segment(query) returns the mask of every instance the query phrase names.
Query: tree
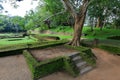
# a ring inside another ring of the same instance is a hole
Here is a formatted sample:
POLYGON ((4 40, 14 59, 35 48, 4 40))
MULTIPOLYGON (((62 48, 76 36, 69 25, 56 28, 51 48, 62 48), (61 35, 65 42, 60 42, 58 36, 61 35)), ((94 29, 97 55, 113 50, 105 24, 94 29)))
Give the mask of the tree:
MULTIPOLYGON (((96 21, 96 27, 99 27, 102 31, 102 26, 103 28, 106 24, 107 23, 112 20, 113 20, 114 17, 115 17, 115 21, 117 19, 118 15, 117 13, 119 13, 118 10, 120 10, 120 4, 119 6, 120 2, 119 0, 96 0, 92 1, 93 2, 89 5, 88 12, 88 16, 91 17, 89 18, 93 20, 94 18, 96 21), (116 18, 115 16, 117 15, 117 16, 116 18)), ((94 23, 95 25, 95 20, 94 23)))
MULTIPOLYGON (((51 26, 55 26, 58 25, 56 26, 60 25, 64 25, 66 22, 66 25, 69 25, 70 24, 69 21, 70 23, 69 18, 72 16, 68 15, 70 14, 65 11, 63 6, 62 5, 61 1, 59 0, 51 0, 53 1, 49 0, 44 0, 44 5, 46 12, 49 12, 49 16, 48 17, 44 19, 45 23, 47 23, 45 22, 49 23, 49 21, 54 25, 51 26)), ((49 24, 47 25, 50 26, 49 24)))
POLYGON ((22 28, 20 29, 24 29, 25 21, 25 19, 19 16, 14 16, 10 18, 11 23, 13 23, 14 25, 18 25, 22 28))
POLYGON ((75 6, 73 6, 69 0, 62 0, 63 5, 64 5, 66 10, 70 13, 75 20, 74 29, 73 39, 69 42, 70 45, 75 46, 80 46, 80 41, 82 33, 83 26, 85 19, 88 6, 89 5, 91 1, 89 0, 70 0, 75 2, 72 3, 77 3, 74 1, 78 1, 81 5, 76 7, 80 7, 76 9, 75 8, 74 10, 75 6))
POLYGON ((39 13, 32 10, 31 10, 28 12, 27 13, 25 16, 25 29, 27 30, 34 29, 38 27, 40 27, 41 22, 39 21, 41 20, 40 11, 39 14, 37 14, 39 13))

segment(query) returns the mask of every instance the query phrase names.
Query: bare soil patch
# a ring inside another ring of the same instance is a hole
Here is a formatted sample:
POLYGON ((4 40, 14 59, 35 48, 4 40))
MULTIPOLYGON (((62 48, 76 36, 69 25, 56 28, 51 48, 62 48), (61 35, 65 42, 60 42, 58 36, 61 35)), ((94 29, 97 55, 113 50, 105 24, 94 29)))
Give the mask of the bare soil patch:
POLYGON ((56 57, 63 56, 70 54, 74 52, 78 52, 76 50, 72 49, 70 49, 62 45, 62 46, 51 47, 43 49, 39 49, 29 50, 30 52, 33 56, 34 57, 39 61, 41 61, 54 58, 56 57))
POLYGON ((120 56, 114 55, 111 54, 106 51, 100 49, 94 48, 96 49, 92 49, 93 53, 96 55, 97 59, 97 64, 96 68, 89 72, 81 76, 79 76, 75 78, 63 72, 57 72, 50 75, 46 77, 39 79, 40 80, 120 80, 120 56))
POLYGON ((0 80, 32 80, 31 73, 29 70, 28 66, 23 55, 16 55, 14 56, 0 57, 0 80))

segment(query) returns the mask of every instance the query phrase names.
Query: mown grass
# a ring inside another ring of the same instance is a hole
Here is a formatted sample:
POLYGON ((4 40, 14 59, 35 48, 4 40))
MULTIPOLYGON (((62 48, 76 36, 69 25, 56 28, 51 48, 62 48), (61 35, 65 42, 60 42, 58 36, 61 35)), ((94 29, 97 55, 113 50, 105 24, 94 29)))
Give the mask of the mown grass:
POLYGON ((24 37, 26 38, 12 38, 0 39, 0 47, 3 46, 11 45, 18 44, 22 44, 27 43, 25 44, 35 42, 37 41, 33 39, 28 37, 24 37), (15 41, 15 39, 16 39, 16 40, 15 41))
POLYGON ((23 49, 28 47, 28 44, 35 43, 39 42, 35 39, 31 37, 32 38, 26 37, 22 38, 10 38, 0 39, 0 52, 10 51, 14 50, 23 49))

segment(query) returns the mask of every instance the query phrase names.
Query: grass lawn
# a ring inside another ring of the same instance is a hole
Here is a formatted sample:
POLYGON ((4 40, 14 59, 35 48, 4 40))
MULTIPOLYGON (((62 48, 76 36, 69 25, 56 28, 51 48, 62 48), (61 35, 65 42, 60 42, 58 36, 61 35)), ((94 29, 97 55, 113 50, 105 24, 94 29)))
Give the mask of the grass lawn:
POLYGON ((23 38, 12 38, 0 39, 0 46, 3 46, 4 44, 4 46, 17 44, 22 44, 26 43, 27 45, 27 43, 36 42, 35 40, 27 37, 23 38))
MULTIPOLYGON (((94 28, 94 32, 93 30, 92 32, 90 27, 84 27, 82 33, 84 34, 88 34, 86 36, 82 36, 82 38, 86 38, 87 42, 91 42, 94 38, 98 38, 101 44, 105 44, 115 46, 120 47, 120 41, 119 40, 115 40, 107 39, 107 37, 116 36, 120 36, 120 29, 109 29, 103 28, 102 32, 99 28, 94 28)), ((70 37, 70 35, 58 34, 57 33, 57 32, 66 33, 71 33, 69 34, 73 33, 73 28, 68 27, 70 26, 62 27, 64 26, 59 26, 59 27, 51 29, 50 30, 54 32, 56 32, 56 34, 39 34, 42 36, 58 36, 62 39, 71 39, 72 38, 72 34, 70 37)))
POLYGON ((0 36, 11 36, 15 34, 12 33, 0 33, 0 36))
POLYGON ((40 36, 57 36, 61 39, 72 39, 72 36, 68 35, 64 35, 60 34, 62 35, 58 34, 40 34, 40 36))
MULTIPOLYGON (((93 30, 92 32, 90 27, 85 27, 84 25, 82 33, 85 34, 87 34, 87 36, 81 36, 84 38, 94 39, 92 38, 106 39, 107 37, 114 36, 120 36, 120 29, 109 29, 103 28, 102 32, 99 28, 94 28, 94 32, 93 30)), ((63 32, 68 33, 72 34, 73 32, 73 28, 72 28, 68 26, 59 26, 59 27, 51 29, 50 30, 54 32, 62 32, 65 33, 63 32)), ((65 37, 61 35, 56 35, 59 36, 62 38, 71 38, 73 37, 69 37, 65 36, 65 37)), ((51 34, 50 33, 50 35, 51 35, 51 34)))
POLYGON ((12 38, 0 39, 0 52, 14 50, 27 48, 27 44, 32 43, 36 43, 37 41, 33 38, 34 39, 26 37, 24 38, 12 38))
POLYGON ((118 29, 119 30, 111 29, 105 29, 105 27, 102 31, 98 28, 95 28, 93 32, 91 31, 89 27, 84 27, 83 32, 83 33, 87 34, 86 38, 92 38, 105 39, 108 37, 113 36, 120 36, 120 30, 118 29))

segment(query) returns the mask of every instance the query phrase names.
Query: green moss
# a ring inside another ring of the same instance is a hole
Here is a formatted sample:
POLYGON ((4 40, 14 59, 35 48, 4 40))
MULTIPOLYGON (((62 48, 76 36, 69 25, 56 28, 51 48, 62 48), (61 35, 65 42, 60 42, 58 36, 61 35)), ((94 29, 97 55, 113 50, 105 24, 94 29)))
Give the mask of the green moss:
POLYGON ((91 49, 87 49, 89 50, 86 50, 80 53, 80 57, 81 55, 83 59, 90 65, 95 66, 96 64, 96 59, 95 55, 91 52, 91 49))
POLYGON ((75 66, 75 65, 71 60, 69 57, 65 57, 64 60, 64 67, 65 71, 74 76, 76 76, 80 73, 79 72, 75 66))
POLYGON ((69 73, 74 76, 77 76, 79 73, 77 69, 76 69, 74 65, 71 61, 70 58, 64 56, 63 58, 63 56, 54 58, 52 59, 47 60, 40 62, 39 62, 26 50, 24 50, 24 53, 23 53, 25 57, 30 69, 32 73, 33 79, 36 79, 34 80, 41 78, 39 77, 43 77, 54 72, 61 70, 65 70, 69 73))
POLYGON ((70 48, 78 50, 80 52, 80 56, 89 64, 95 66, 96 63, 95 56, 91 51, 92 50, 86 47, 80 46, 78 47, 66 45, 69 49, 70 48))
POLYGON ((34 79, 35 67, 38 63, 33 57, 26 49, 25 51, 24 49, 23 54, 27 62, 30 69, 32 73, 32 76, 34 79))
POLYGON ((77 76, 78 74, 77 68, 76 70, 75 67, 73 63, 72 63, 70 59, 68 59, 68 57, 63 56, 54 58, 52 59, 47 60, 40 62, 39 62, 26 50, 24 50, 24 53, 23 53, 29 66, 32 73, 33 79, 37 79, 41 77, 45 76, 51 73, 61 70, 65 70, 69 73, 74 76, 77 76))
POLYGON ((39 62, 26 50, 24 50, 24 53, 23 53, 25 57, 30 69, 32 73, 33 79, 37 79, 44 76, 57 71, 63 69, 64 61, 63 63, 63 58, 61 57, 51 59, 40 62, 39 62))
POLYGON ((27 46, 26 44, 12 44, 14 45, 1 46, 0 47, 0 52, 5 52, 9 51, 20 50, 28 47, 27 46))
POLYGON ((64 63, 63 62, 63 58, 62 57, 60 58, 54 59, 54 58, 51 60, 47 62, 46 61, 44 62, 43 60, 42 65, 40 62, 39 65, 38 64, 35 68, 35 74, 34 75, 37 80, 39 78, 45 76, 51 73, 55 72, 59 70, 62 70, 63 68, 64 63))

